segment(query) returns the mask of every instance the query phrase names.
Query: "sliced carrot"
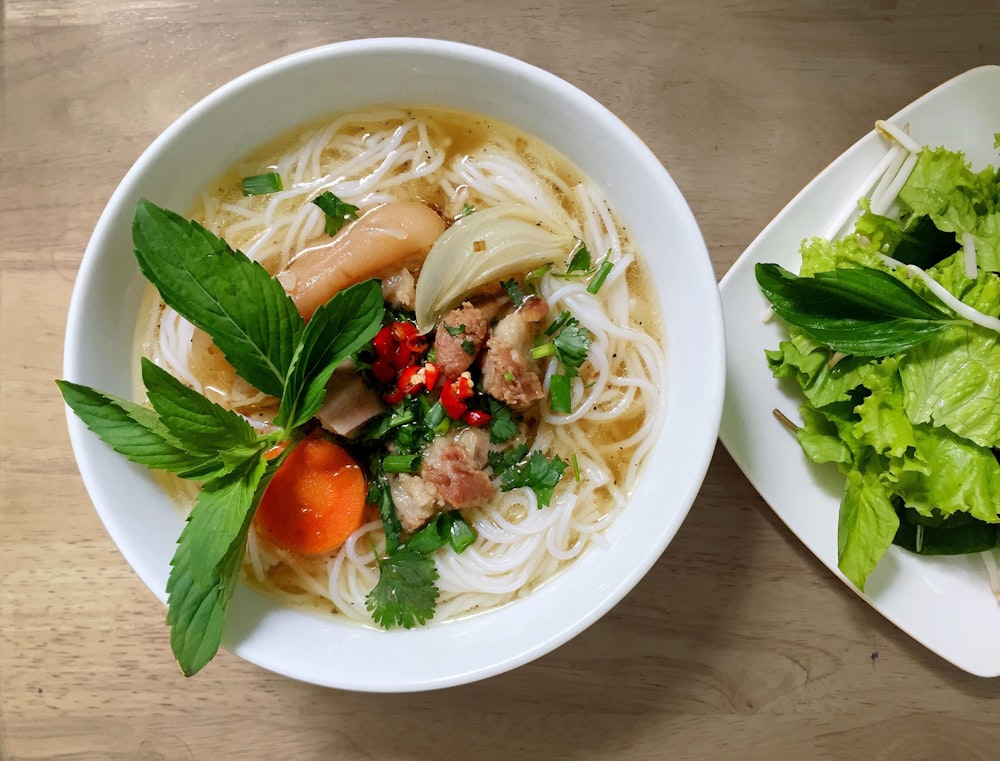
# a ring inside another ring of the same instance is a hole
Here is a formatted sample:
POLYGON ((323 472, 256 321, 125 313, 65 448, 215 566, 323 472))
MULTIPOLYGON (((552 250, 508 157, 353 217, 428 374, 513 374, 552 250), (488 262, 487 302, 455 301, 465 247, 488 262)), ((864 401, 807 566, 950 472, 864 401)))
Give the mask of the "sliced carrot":
POLYGON ((365 520, 366 481, 361 467, 346 450, 321 433, 315 433, 307 436, 290 452, 273 477, 262 498, 255 516, 258 531, 282 548, 301 554, 312 555, 331 552, 340 547, 365 520))

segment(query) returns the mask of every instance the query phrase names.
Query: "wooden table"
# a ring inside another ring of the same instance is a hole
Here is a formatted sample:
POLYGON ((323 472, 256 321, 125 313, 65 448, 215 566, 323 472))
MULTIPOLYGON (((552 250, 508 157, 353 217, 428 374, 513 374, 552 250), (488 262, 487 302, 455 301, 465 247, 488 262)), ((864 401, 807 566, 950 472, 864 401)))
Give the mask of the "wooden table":
POLYGON ((629 123, 666 165, 694 208, 720 278, 757 233, 805 183, 881 118, 943 81, 976 65, 1000 62, 1000 3, 895 0, 536 2, 487 0, 347 3, 328 0, 132 0, 6 0, 2 7, 3 89, 0 225, 0 386, 0 510, 0 756, 7 761, 38 759, 571 759, 995 759, 1000 757, 1000 683, 964 674, 897 630, 830 574, 776 519, 720 446, 690 516, 661 560, 624 602, 576 639, 534 663, 484 682, 428 694, 365 695, 318 688, 275 676, 225 653, 191 681, 180 676, 169 654, 162 606, 130 570, 105 533, 78 476, 53 378, 60 377, 64 323, 77 266, 99 213, 122 175, 153 138, 188 107, 230 78, 275 57, 314 45, 363 36, 405 35, 449 38, 492 47, 553 71, 596 97, 629 123))

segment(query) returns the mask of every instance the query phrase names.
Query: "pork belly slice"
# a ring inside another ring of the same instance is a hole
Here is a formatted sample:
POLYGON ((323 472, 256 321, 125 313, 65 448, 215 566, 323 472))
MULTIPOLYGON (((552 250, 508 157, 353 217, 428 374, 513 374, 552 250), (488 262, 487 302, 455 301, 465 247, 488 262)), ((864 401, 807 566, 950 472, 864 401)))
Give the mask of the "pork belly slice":
POLYGON ((340 436, 348 437, 363 424, 384 411, 385 407, 375 392, 366 385, 351 360, 346 360, 337 367, 326 386, 326 395, 323 403, 317 411, 316 416, 323 428, 340 436))
POLYGON ((502 318, 491 330, 481 364, 483 391, 516 410, 523 410, 543 397, 542 374, 538 362, 531 357, 533 341, 540 322, 547 317, 547 305, 540 297, 530 297, 518 309, 502 318))

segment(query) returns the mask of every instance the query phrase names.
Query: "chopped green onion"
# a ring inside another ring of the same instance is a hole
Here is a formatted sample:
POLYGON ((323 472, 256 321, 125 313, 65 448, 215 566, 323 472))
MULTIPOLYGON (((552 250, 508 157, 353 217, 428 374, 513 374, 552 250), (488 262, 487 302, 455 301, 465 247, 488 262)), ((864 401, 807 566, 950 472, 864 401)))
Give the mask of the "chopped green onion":
POLYGON ((553 374, 550 379, 550 388, 549 397, 550 407, 553 412, 566 413, 570 413, 572 405, 571 398, 571 385, 569 376, 561 374, 553 374))
POLYGON ((457 510, 444 514, 453 517, 448 526, 449 532, 449 543, 456 553, 461 553, 471 545, 476 539, 476 533, 457 510))
POLYGON ((421 458, 421 454, 391 454, 383 458, 382 467, 383 471, 387 473, 414 473, 418 471, 420 466, 421 458))
POLYGON ((440 401, 436 401, 426 412, 423 419, 423 423, 426 428, 431 431, 437 436, 442 435, 450 429, 451 423, 450 419, 447 415, 444 407, 440 401))
POLYGON ((539 359, 554 355, 556 354, 556 346, 554 342, 549 341, 534 347, 531 351, 531 357, 536 360, 539 359))
POLYGON ((506 370, 503 375, 504 380, 509 383, 515 381, 515 376, 510 370, 506 370))
POLYGON ((464 203, 462 210, 460 214, 461 217, 466 217, 475 211, 475 206, 469 203, 464 203))
POLYGON ((241 181, 242 192, 246 196, 252 196, 272 193, 283 190, 283 184, 280 175, 276 172, 265 173, 246 177, 241 181))
POLYGON ((557 317, 547 329, 546 328, 545 334, 551 336, 560 330, 570 318, 571 314, 569 310, 563 310, 557 317))
POLYGON ((586 290, 592 294, 596 294, 602 286, 608 275, 613 267, 613 263, 606 256, 598 268, 596 273, 591 281, 588 285, 586 290))
POLYGON ((577 482, 581 482, 582 478, 580 469, 576 453, 574 452, 571 457, 571 462, 573 466, 574 478, 577 482))

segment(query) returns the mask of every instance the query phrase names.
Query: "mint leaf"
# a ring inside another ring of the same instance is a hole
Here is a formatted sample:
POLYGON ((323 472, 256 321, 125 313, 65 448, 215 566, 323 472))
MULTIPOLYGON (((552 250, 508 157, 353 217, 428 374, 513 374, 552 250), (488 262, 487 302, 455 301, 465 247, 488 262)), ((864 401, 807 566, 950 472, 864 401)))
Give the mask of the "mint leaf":
POLYGON ((143 275, 156 287, 165 302, 194 325, 207 332, 240 376, 264 393, 279 397, 284 389, 286 374, 303 328, 303 322, 293 303, 276 280, 263 268, 198 224, 144 200, 139 200, 134 217, 132 231, 136 257, 143 275))
POLYGON ((255 492, 261 480, 267 463, 260 452, 256 452, 228 473, 203 484, 179 541, 191 546, 190 571, 196 582, 203 585, 210 581, 214 572, 236 539, 253 503, 255 492))
POLYGON ((388 557, 378 561, 380 570, 379 580, 366 598, 366 606, 374 621, 385 628, 400 626, 407 629, 413 628, 416 624, 424 624, 433 617, 439 591, 436 585, 438 573, 432 558, 425 554, 404 547, 388 557))
POLYGON ((101 392, 86 386, 58 379, 57 384, 67 404, 86 426, 115 451, 137 464, 170 472, 180 472, 203 464, 203 458, 189 452, 170 433, 152 410, 114 395, 101 392))
POLYGON ((146 358, 141 359, 141 372, 148 399, 165 427, 190 451, 211 454, 243 445, 252 445, 258 440, 257 435, 245 418, 209 400, 199 393, 189 388, 168 372, 146 358))
POLYGON ((194 675, 212 659, 220 646, 226 613, 242 564, 246 540, 255 508, 275 466, 268 467, 262 454, 231 474, 204 486, 209 495, 198 501, 179 539, 166 587, 168 598, 167 624, 171 627, 171 648, 185 676, 194 675), (200 557, 200 553, 208 553, 209 557, 200 557))
POLYGON ((293 356, 275 424, 280 427, 293 428, 308 421, 322 403, 325 395, 325 386, 337 366, 347 357, 371 341, 380 328, 385 310, 379 280, 369 280, 342 290, 316 310, 306 327, 293 356))

